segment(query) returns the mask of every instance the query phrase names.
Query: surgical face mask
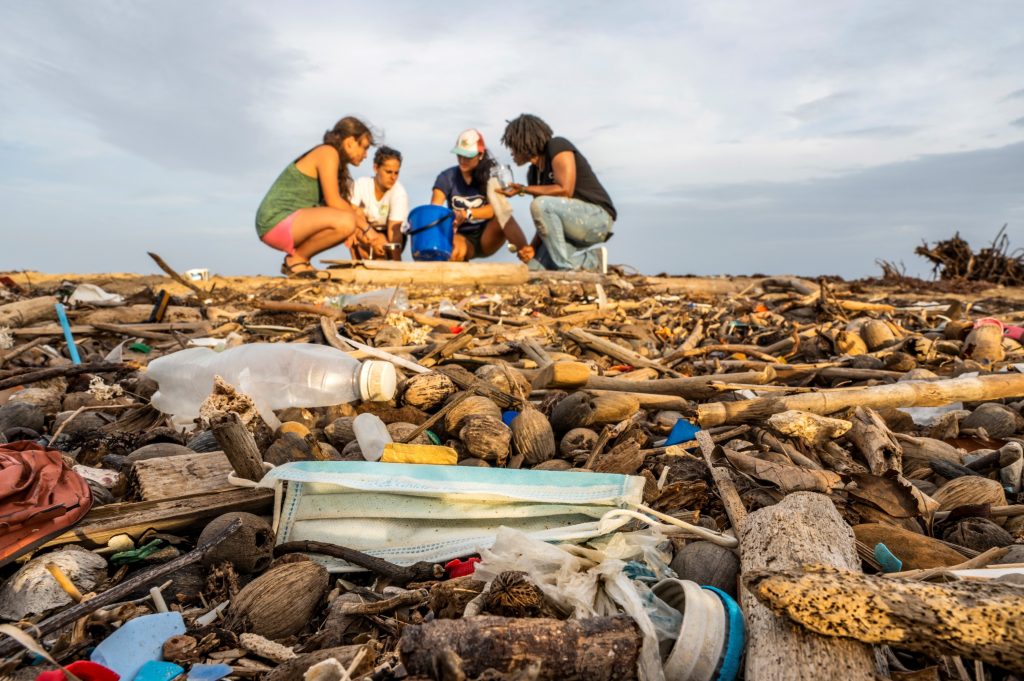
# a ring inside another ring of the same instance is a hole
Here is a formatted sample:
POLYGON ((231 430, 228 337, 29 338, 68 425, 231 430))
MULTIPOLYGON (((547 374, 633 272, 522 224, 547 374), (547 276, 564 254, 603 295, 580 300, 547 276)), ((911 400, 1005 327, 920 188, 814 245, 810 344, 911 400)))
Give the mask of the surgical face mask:
MULTIPOLYGON (((492 546, 499 527, 513 528, 543 541, 580 541, 613 531, 631 520, 630 513, 600 521, 610 510, 635 508, 642 502, 643 477, 607 474, 361 462, 304 462, 287 463, 270 471, 259 484, 276 490, 274 521, 277 543, 312 539, 353 548, 400 565, 410 565, 418 561, 442 562, 492 546)), ((333 573, 359 570, 338 559, 323 559, 333 573)))

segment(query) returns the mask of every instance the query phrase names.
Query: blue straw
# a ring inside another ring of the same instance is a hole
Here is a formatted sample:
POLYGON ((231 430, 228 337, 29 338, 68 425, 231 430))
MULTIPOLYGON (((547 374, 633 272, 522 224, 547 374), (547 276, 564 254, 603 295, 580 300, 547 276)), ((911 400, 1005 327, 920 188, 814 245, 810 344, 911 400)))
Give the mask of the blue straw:
POLYGON ((56 303, 55 306, 58 317, 63 330, 64 335, 72 362, 76 365, 80 365, 81 361, 66 314, 64 306, 60 303, 56 303))

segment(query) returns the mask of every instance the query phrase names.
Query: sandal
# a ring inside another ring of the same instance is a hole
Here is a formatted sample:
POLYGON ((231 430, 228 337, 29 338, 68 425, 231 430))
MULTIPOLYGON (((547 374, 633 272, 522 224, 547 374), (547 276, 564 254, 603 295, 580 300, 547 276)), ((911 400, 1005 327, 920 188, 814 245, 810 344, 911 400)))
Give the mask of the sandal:
POLYGON ((313 267, 309 261, 298 261, 288 265, 286 260, 282 264, 281 269, 281 273, 287 277, 311 279, 317 278, 317 270, 313 267))

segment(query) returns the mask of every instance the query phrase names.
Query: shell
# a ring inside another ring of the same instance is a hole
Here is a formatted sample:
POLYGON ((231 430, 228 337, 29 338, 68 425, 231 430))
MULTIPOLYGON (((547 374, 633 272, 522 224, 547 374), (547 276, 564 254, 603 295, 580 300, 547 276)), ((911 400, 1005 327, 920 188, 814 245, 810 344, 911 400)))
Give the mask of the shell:
POLYGON ((1002 506, 1007 504, 1005 493, 1000 483, 994 480, 977 476, 964 476, 951 480, 942 486, 931 497, 940 504, 940 510, 946 511, 965 505, 990 504, 994 506, 1002 506))
POLYGON ((472 456, 491 462, 495 462, 499 465, 503 465, 509 454, 511 439, 512 435, 511 431, 500 419, 490 415, 470 415, 463 419, 459 435, 466 450, 472 456))
POLYGON ((444 421, 446 432, 452 435, 460 431, 463 419, 471 415, 484 415, 491 416, 501 421, 501 410, 495 403, 486 397, 474 395, 463 400, 445 414, 444 421))
POLYGON ((511 431, 512 441, 516 452, 522 455, 526 464, 532 467, 549 460, 555 456, 556 448, 554 436, 550 423, 546 417, 537 410, 528 406, 511 422, 511 431))
POLYGON ((407 381, 402 398, 403 403, 429 412, 441 404, 449 397, 458 391, 456 384, 447 375, 437 372, 415 375, 407 381))
POLYGON ((494 387, 515 397, 522 398, 528 397, 531 391, 530 383, 517 369, 507 365, 490 364, 482 366, 475 372, 475 376, 494 387))
POLYGON ((599 438, 598 433, 588 428, 573 428, 563 436, 559 446, 559 455, 564 459, 573 459, 578 453, 585 452, 589 453, 595 446, 599 438))
POLYGON ((238 592, 229 607, 226 626, 236 632, 249 631, 273 640, 297 634, 309 623, 316 608, 327 589, 329 579, 327 571, 323 566, 309 559, 277 565, 255 579, 238 592))

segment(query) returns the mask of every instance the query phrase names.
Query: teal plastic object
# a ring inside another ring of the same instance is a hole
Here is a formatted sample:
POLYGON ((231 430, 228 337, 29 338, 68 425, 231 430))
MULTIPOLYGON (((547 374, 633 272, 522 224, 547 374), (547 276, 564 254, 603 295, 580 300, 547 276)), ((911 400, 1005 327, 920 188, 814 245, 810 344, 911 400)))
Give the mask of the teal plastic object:
POLYGON ((134 678, 134 681, 170 681, 174 679, 185 671, 183 667, 173 663, 164 661, 155 661, 151 660, 143 665, 134 678))
POLYGON ((884 543, 877 543, 874 548, 874 556, 876 560, 880 565, 883 573, 894 573, 902 571, 903 564, 901 560, 896 557, 887 547, 884 543))
POLYGON ((232 666, 222 663, 218 664, 193 664, 186 678, 189 681, 218 681, 226 677, 232 673, 232 666))
POLYGON ((723 591, 713 586, 703 586, 702 588, 715 593, 722 601, 725 607, 728 627, 725 650, 719 665, 716 681, 733 681, 738 675, 740 665, 745 647, 745 626, 742 610, 733 598, 723 591))

